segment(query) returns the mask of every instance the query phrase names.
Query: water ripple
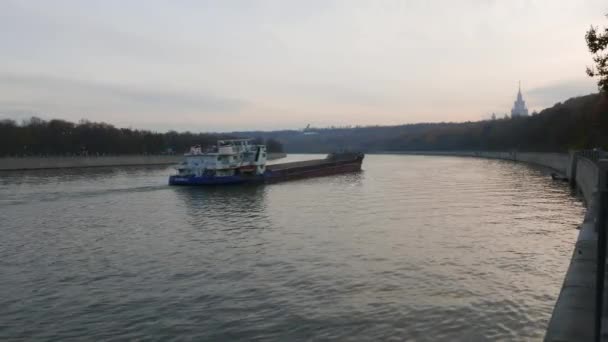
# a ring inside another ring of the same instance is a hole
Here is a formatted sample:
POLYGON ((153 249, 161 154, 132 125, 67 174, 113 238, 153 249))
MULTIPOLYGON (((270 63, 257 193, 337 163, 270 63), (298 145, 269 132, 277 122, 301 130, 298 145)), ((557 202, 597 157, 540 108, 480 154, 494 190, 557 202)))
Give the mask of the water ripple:
POLYGON ((0 174, 0 292, 0 340, 57 340, 339 340, 436 341, 541 340, 564 275, 584 209, 562 183, 552 182, 544 170, 509 162, 468 158, 405 156, 367 156, 361 173, 258 186, 215 188, 173 188, 165 185, 169 169, 162 167, 44 171, 0 174))

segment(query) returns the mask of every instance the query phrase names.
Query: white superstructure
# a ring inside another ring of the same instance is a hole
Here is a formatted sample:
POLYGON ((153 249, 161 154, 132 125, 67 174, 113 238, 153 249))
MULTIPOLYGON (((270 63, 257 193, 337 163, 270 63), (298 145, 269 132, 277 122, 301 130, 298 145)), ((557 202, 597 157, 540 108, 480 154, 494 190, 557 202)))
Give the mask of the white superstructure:
POLYGON ((252 145, 248 139, 237 139, 233 140, 220 140, 212 150, 204 153, 199 145, 192 147, 189 152, 185 154, 185 160, 176 167, 179 176, 211 177, 248 176, 262 175, 265 171, 266 166, 267 154, 265 145, 252 145))

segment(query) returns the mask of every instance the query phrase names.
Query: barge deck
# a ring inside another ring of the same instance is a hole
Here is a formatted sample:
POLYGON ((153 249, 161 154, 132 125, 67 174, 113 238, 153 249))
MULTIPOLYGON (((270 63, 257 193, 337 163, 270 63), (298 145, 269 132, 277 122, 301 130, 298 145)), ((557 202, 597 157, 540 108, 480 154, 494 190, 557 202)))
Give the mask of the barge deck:
POLYGON ((296 179, 317 177, 345 173, 360 171, 364 155, 361 153, 350 153, 348 154, 339 154, 330 155, 324 159, 276 164, 267 166, 267 170, 265 174, 265 181, 270 182, 276 182, 296 179))

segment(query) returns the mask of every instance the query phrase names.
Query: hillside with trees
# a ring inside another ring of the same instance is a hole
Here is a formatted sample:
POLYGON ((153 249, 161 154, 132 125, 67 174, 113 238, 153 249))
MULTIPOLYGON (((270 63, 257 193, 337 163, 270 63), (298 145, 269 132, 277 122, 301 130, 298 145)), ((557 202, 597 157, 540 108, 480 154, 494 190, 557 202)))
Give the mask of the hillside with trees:
POLYGON ((305 134, 299 131, 247 132, 235 132, 234 134, 245 136, 260 136, 279 140, 284 146, 287 152, 328 152, 345 149, 369 152, 418 150, 510 150, 552 152, 564 152, 568 150, 599 147, 608 148, 608 99, 599 93, 567 100, 532 116, 460 123, 426 123, 395 126, 386 126, 313 129, 314 134, 305 134))
POLYGON ((266 132, 198 133, 172 131, 165 133, 115 127, 109 124, 84 121, 74 123, 61 120, 44 121, 38 118, 32 118, 20 124, 10 120, 0 121, 0 156, 67 155, 103 155, 183 153, 193 145, 200 144, 204 148, 215 144, 218 139, 251 138, 258 143, 266 143, 270 152, 326 153, 341 150, 354 150, 368 152, 379 152, 423 150, 506 150, 549 152, 565 152, 569 150, 600 147, 608 149, 608 98, 600 93, 566 100, 529 117, 521 117, 460 123, 425 123, 394 126, 380 126, 345 128, 330 128, 316 129, 306 132, 291 130, 266 132))

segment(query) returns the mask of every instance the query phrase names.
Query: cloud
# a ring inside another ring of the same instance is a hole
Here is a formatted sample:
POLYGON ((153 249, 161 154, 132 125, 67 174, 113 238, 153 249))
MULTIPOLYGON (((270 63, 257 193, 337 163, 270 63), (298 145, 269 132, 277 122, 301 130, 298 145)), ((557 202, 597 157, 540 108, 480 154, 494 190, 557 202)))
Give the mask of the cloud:
POLYGON ((80 110, 91 111, 95 113, 112 112, 120 112, 138 114, 156 114, 171 115, 171 113, 187 113, 218 114, 238 112, 247 105, 246 101, 218 96, 203 92, 199 92, 175 90, 159 85, 147 87, 89 81, 40 75, 0 73, 0 111, 9 111, 54 112, 64 114, 74 114, 85 115, 80 110))
POLYGON ((530 105, 536 108, 540 108, 549 107, 558 102, 562 102, 569 98, 586 95, 597 92, 597 85, 593 79, 589 78, 586 79, 562 80, 533 88, 524 92, 524 96, 528 96, 528 101, 530 105))
POLYGON ((309 1, 179 1, 148 0, 84 2, 76 0, 36 1, 0 0, 0 111, 7 113, 40 113, 68 119, 84 118, 137 127, 231 129, 296 127, 309 122, 315 125, 388 124, 426 121, 476 120, 491 111, 504 112, 511 107, 518 78, 525 82, 524 95, 533 110, 570 97, 595 91, 592 80, 580 80, 590 59, 583 36, 590 24, 604 24, 605 0, 588 0, 583 2, 464 0, 459 2, 414 0, 402 1, 313 0, 309 1))

